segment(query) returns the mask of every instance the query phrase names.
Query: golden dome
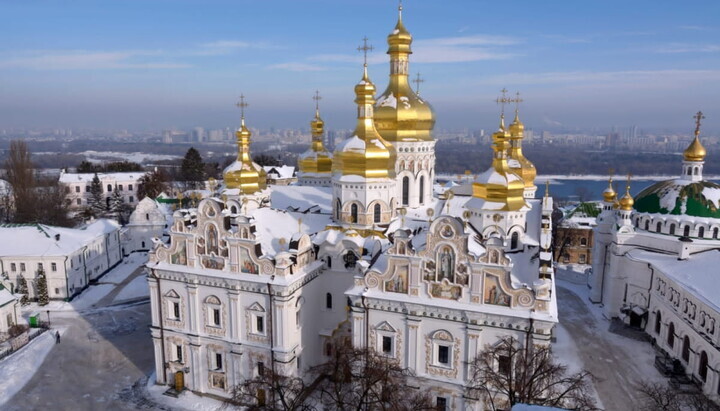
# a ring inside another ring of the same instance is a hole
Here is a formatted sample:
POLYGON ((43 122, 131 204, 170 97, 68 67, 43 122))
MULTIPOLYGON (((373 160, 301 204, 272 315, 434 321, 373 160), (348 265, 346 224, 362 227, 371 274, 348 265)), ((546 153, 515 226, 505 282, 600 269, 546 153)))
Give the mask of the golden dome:
POLYGON ((535 186, 534 180, 535 180, 537 173, 536 169, 533 163, 528 160, 524 155, 522 151, 522 141, 524 137, 524 125, 520 122, 519 117, 518 110, 516 110, 514 121, 510 126, 510 148, 509 153, 511 170, 520 176, 523 180, 526 188, 530 188, 535 186))
POLYGON ((409 85, 409 57, 412 53, 411 49, 412 37, 402 23, 402 7, 400 7, 397 23, 394 30, 388 35, 387 41, 389 47, 387 52, 390 56, 390 80, 387 88, 378 98, 376 105, 374 119, 378 131, 388 142, 403 141, 431 141, 435 119, 432 107, 415 93, 409 85))
POLYGON ((300 172, 318 174, 316 173, 329 174, 332 170, 332 156, 324 146, 323 140, 324 132, 324 123, 319 114, 319 108, 316 106, 315 118, 310 122, 312 138, 311 148, 299 156, 298 164, 300 172))
POLYGON ((373 117, 373 111, 375 87, 368 77, 367 66, 365 64, 363 78, 355 87, 356 98, 355 102, 358 106, 357 124, 353 135, 337 146, 334 154, 333 173, 344 175, 355 175, 367 178, 395 178, 395 167, 396 153, 395 148, 382 137, 375 128, 373 117))
POLYGON ((630 190, 630 186, 629 183, 626 187, 626 192, 624 196, 618 201, 620 210, 629 211, 633 210, 634 200, 629 191, 630 190))
POLYGON ((521 209, 526 203, 523 195, 525 184, 522 178, 511 170, 507 160, 507 154, 509 147, 509 141, 511 136, 506 129, 504 123, 504 115, 501 115, 501 121, 499 130, 492 135, 493 141, 493 149, 494 153, 491 168, 479 175, 473 183, 473 197, 481 198, 489 202, 502 203, 505 205, 500 210, 507 211, 516 211, 521 209))
POLYGON ((687 147, 683 153, 684 159, 685 161, 689 161, 698 162, 703 161, 707 153, 705 148, 701 143, 697 134, 696 134, 691 144, 687 147))
POLYGON ((614 189, 612 185, 613 180, 610 177, 609 180, 608 186, 603 192, 603 198, 605 202, 611 203, 615 203, 617 198, 617 194, 614 189))
POLYGON ((230 164, 223 172, 223 176, 225 183, 227 189, 239 189, 242 194, 253 194, 266 188, 266 184, 267 174, 262 167, 252 161, 250 154, 250 141, 251 133, 245 124, 244 114, 241 120, 241 127, 236 131, 236 135, 238 146, 238 155, 236 161, 230 164))

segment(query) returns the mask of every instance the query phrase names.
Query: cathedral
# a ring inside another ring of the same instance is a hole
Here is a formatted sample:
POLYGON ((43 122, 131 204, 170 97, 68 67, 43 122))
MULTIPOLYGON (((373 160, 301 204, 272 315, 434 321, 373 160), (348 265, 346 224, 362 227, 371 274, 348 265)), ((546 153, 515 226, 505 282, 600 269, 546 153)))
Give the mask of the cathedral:
POLYGON ((709 398, 717 399, 720 394, 720 330, 716 325, 720 318, 720 290, 716 267, 720 266, 720 185, 702 178, 706 152, 700 140, 700 127, 703 116, 700 111, 695 117, 694 139, 684 152, 679 177, 650 185, 634 197, 630 193, 630 178, 619 200, 611 181, 603 193, 603 209, 596 222, 592 272, 588 281, 591 301, 601 304, 606 317, 620 319, 630 326, 645 330, 670 362, 676 362, 673 372, 686 375, 698 385, 709 398))
MULTIPOLYGON (((524 128, 516 105, 514 120, 506 126, 504 108, 492 140, 492 165, 469 183, 446 189, 435 183, 434 110, 409 84, 413 36, 405 27, 400 9, 396 25, 387 38, 390 67, 387 89, 379 95, 366 63, 359 72, 354 91, 357 116, 354 132, 331 152, 323 146, 324 126, 318 103, 311 124, 312 143, 299 159, 298 184, 268 187, 264 170, 252 161, 244 98, 238 104, 243 112, 237 133, 238 159, 224 170, 224 184, 194 208, 174 210, 168 241, 157 240, 147 265, 152 314, 152 334, 158 383, 207 395, 229 397, 234 386, 267 370, 286 375, 304 376, 307 370, 328 360, 337 341, 349 341, 356 347, 373 349, 415 372, 417 387, 431 395, 436 405, 450 409, 485 409, 485 398, 467 398, 464 388, 471 373, 468 365, 484 348, 509 335, 526 344, 548 345, 558 318, 551 248, 552 199, 547 191, 536 199, 535 168, 522 152, 524 128)), ((501 103, 520 102, 502 96, 501 103)))

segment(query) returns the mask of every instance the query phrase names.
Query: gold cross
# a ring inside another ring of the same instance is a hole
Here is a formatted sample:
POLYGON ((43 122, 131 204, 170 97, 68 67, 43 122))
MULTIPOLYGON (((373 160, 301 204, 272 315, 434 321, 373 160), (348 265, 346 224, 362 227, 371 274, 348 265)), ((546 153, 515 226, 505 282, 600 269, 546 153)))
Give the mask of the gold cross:
POLYGON ((629 192, 630 187, 630 183, 632 175, 633 174, 629 173, 627 175, 627 179, 626 190, 629 192))
POLYGON ((506 95, 507 91, 508 90, 504 88, 501 90, 502 96, 503 97, 499 97, 496 99, 496 103, 501 105, 501 114, 504 115, 504 108, 506 103, 512 102, 512 99, 508 99, 506 95))
POLYGON ((312 98, 316 103, 316 111, 320 110, 319 109, 319 101, 323 98, 319 95, 319 91, 316 90, 315 94, 312 98))
POLYGON ((364 56, 364 65, 367 66, 367 55, 368 51, 372 51, 373 50, 373 46, 372 45, 368 45, 368 38, 364 36, 363 41, 363 45, 358 47, 357 50, 363 52, 364 56))
POLYGON ((241 111, 241 118, 244 119, 244 109, 249 106, 248 103, 245 102, 245 98, 243 94, 241 94, 240 99, 240 101, 235 104, 237 108, 238 107, 239 107, 241 111))
POLYGON ((698 111, 694 117, 692 117, 696 120, 696 124, 695 133, 694 131, 695 136, 698 136, 700 131, 701 121, 701 120, 705 118, 705 117, 702 112, 703 111, 698 111))
POLYGON ((515 104, 515 109, 516 115, 519 111, 519 103, 523 102, 524 100, 520 98, 520 93, 518 92, 516 92, 516 98, 514 99, 508 99, 508 102, 514 102, 515 104))
POLYGON ((417 73, 416 77, 412 82, 416 84, 416 93, 419 97, 420 93, 419 89, 421 82, 422 84, 425 80, 421 78, 421 77, 420 73, 417 73))

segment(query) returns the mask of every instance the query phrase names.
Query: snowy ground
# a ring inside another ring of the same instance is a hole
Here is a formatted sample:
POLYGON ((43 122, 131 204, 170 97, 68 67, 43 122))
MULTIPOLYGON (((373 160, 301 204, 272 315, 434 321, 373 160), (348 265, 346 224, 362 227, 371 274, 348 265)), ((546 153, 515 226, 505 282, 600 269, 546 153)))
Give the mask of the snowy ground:
POLYGON ((187 390, 183 391, 177 398, 162 395, 169 387, 155 384, 155 374, 153 373, 148 380, 146 387, 149 399, 157 403, 168 407, 173 410, 202 411, 213 411, 222 409, 223 402, 207 397, 198 396, 187 390))
POLYGON ((124 287, 122 289, 114 299, 115 302, 117 302, 144 297, 149 297, 149 293, 148 282, 145 276, 142 275, 137 277, 124 287))

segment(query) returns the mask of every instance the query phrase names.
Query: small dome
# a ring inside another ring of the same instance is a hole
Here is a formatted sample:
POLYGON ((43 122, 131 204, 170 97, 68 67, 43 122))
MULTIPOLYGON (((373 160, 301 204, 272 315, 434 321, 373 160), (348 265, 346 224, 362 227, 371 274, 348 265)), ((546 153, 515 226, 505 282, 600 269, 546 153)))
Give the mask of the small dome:
POLYGON ((610 178, 609 181, 608 186, 603 192, 603 198, 605 202, 612 203, 616 202, 617 194, 614 189, 612 185, 612 178, 610 178))
POLYGON ((619 208, 622 210, 626 211, 630 211, 633 209, 634 201, 633 197, 630 195, 629 191, 626 191, 625 195, 619 200, 619 208))
POLYGON ((646 188, 637 195, 634 207, 637 212, 667 214, 720 219, 720 185, 709 181, 700 181, 692 182, 681 178, 658 182, 646 188))
POLYGON ((700 141, 697 134, 693 140, 683 153, 684 159, 686 161, 704 161, 707 153, 706 150, 700 141))

